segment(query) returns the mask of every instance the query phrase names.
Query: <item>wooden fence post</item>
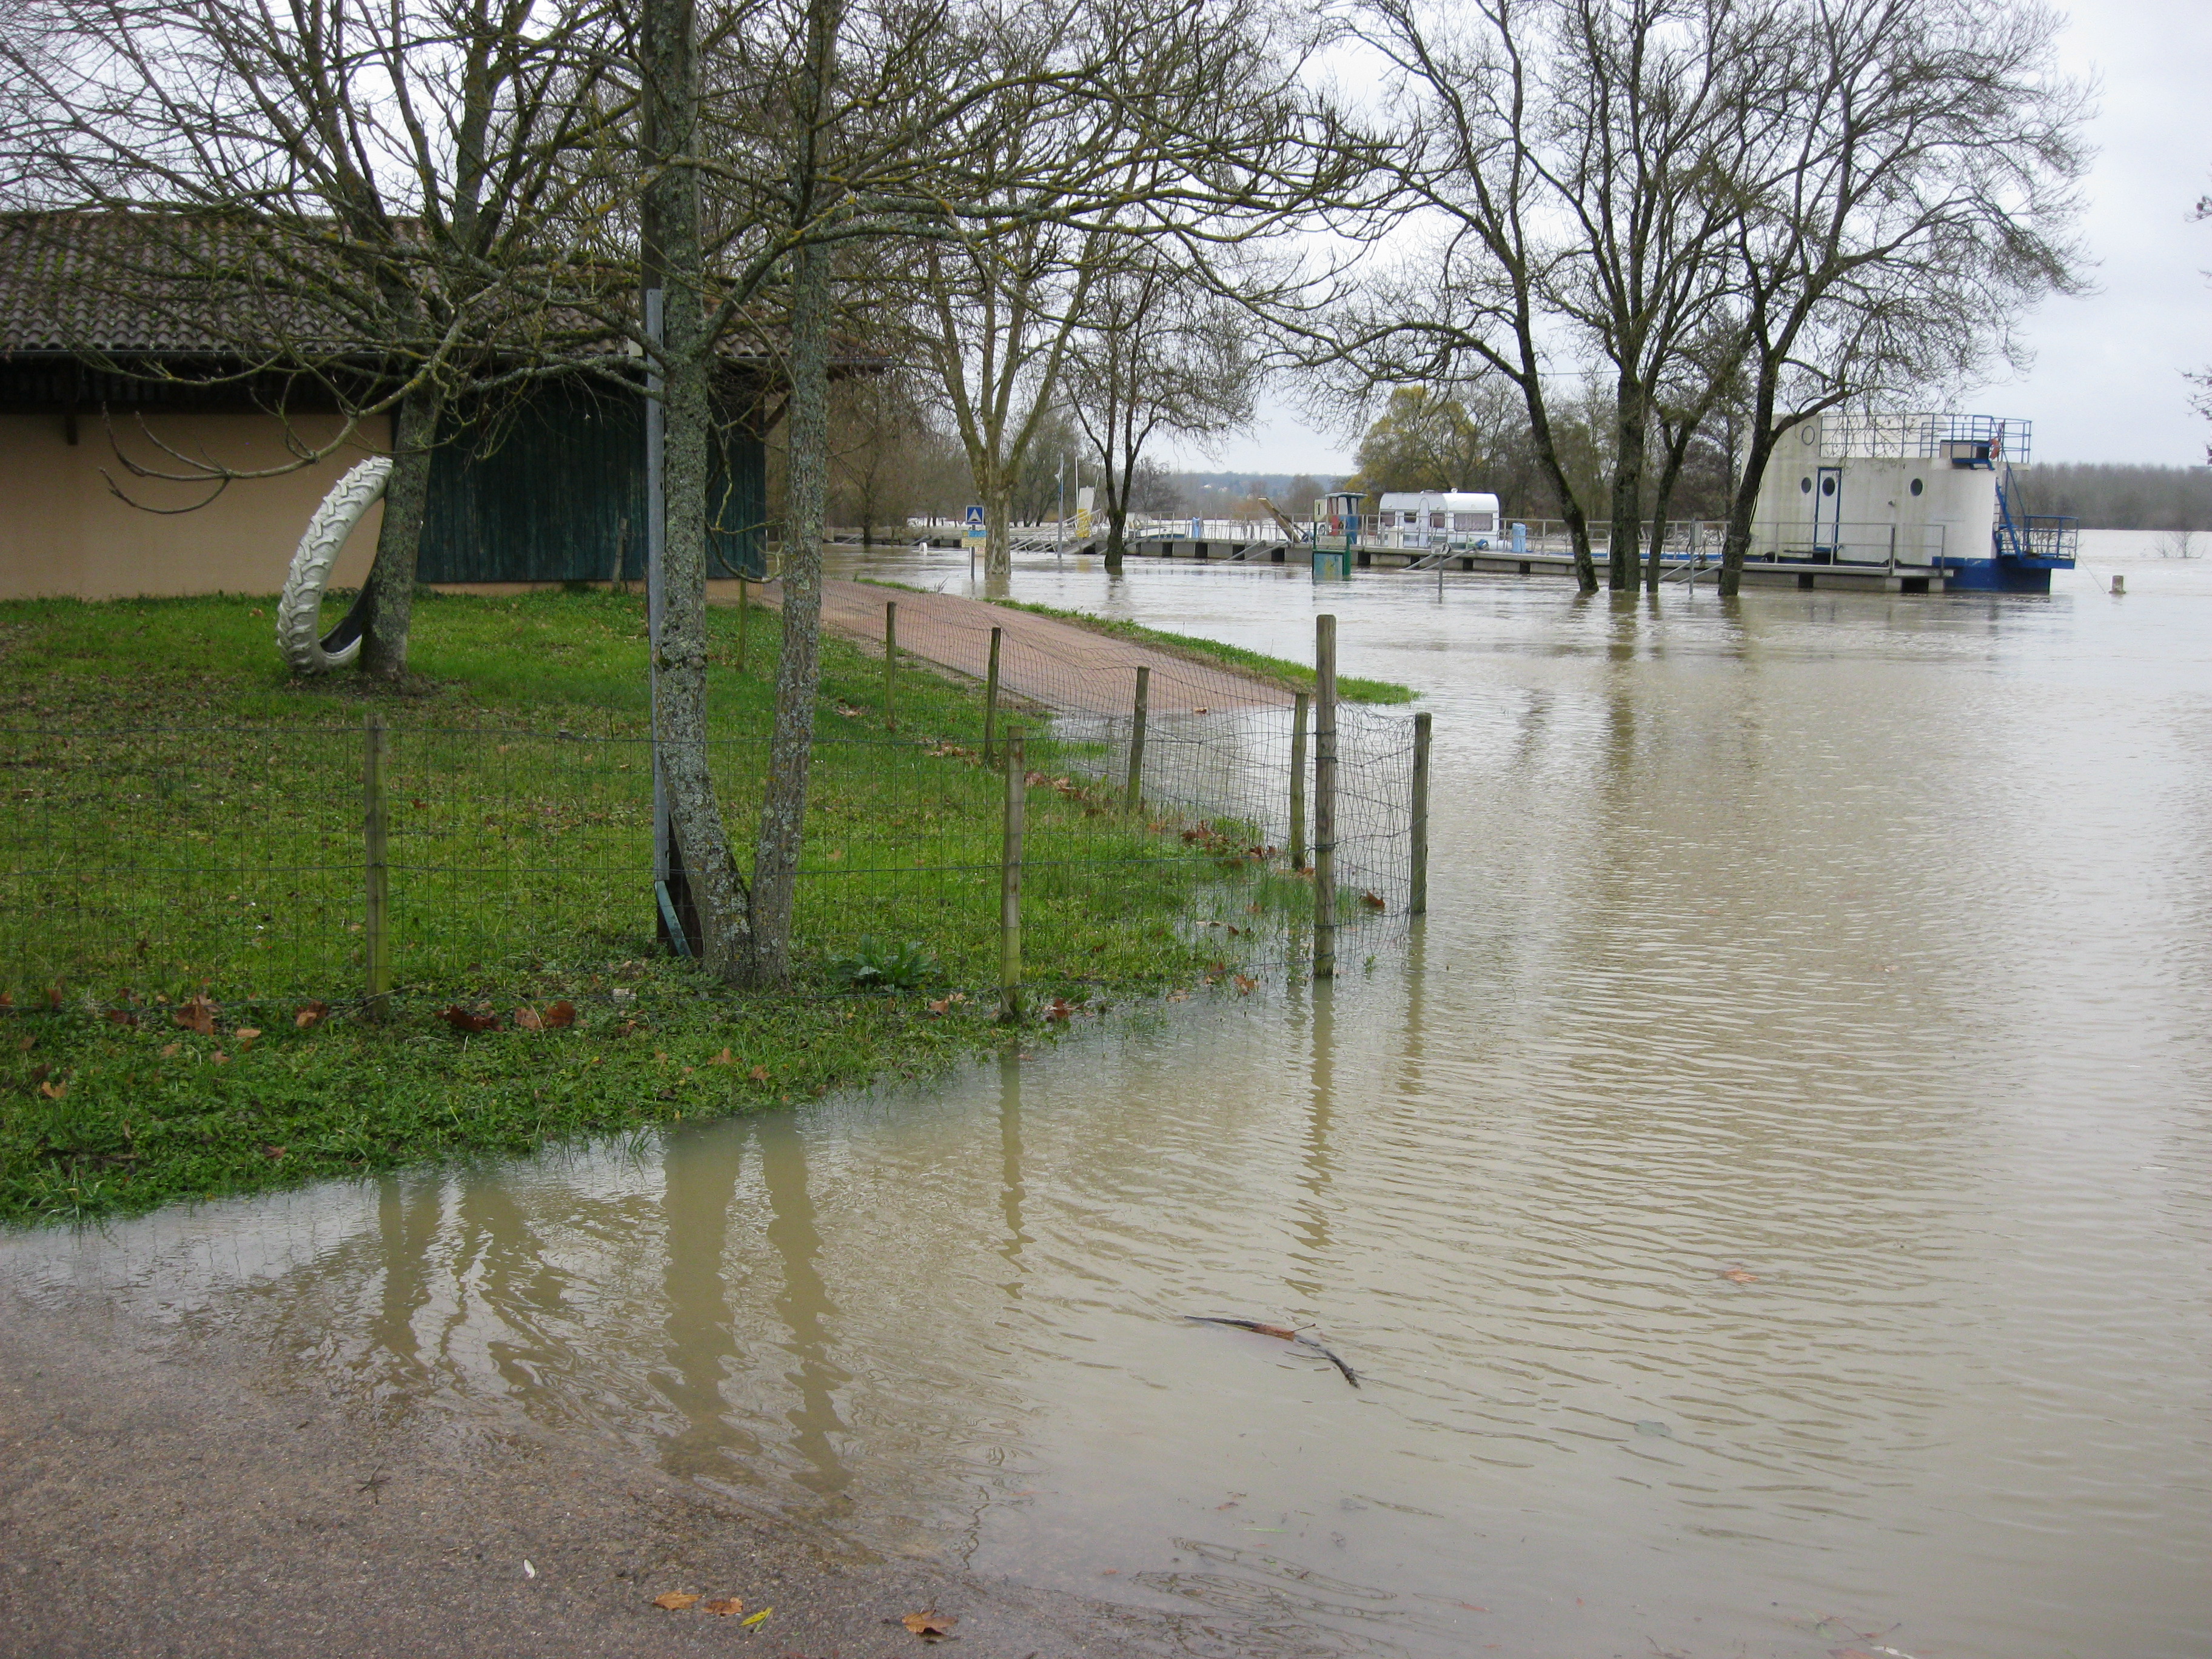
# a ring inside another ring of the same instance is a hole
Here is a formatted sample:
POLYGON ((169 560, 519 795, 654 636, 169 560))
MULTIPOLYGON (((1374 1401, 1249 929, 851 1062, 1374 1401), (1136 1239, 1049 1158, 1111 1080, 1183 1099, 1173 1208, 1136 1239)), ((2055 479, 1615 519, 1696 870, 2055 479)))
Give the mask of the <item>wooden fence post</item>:
POLYGON ((1308 693, 1296 693, 1291 757, 1290 858, 1293 872, 1306 868, 1307 854, 1306 836, 1308 732, 1311 698, 1308 693))
POLYGON ((1430 770, 1432 716, 1426 712, 1416 714, 1411 786, 1409 915, 1425 915, 1427 908, 1430 770))
POLYGON ((387 736, 381 715, 373 712, 366 716, 364 760, 365 940, 367 1012, 379 1019, 388 1014, 391 982, 387 796, 386 775, 388 757, 387 736))
POLYGON ((987 679, 983 754, 984 762, 988 766, 994 761, 994 747, 1000 686, 1002 629, 995 626, 991 630, 987 679))
POLYGON ((1316 980, 1333 979, 1335 963, 1336 897, 1335 886, 1335 817, 1337 775, 1336 688, 1336 617, 1326 613, 1316 617, 1316 686, 1315 696, 1314 881, 1315 938, 1313 975, 1316 980))
POLYGON ((1133 813, 1139 810, 1148 713, 1150 666, 1139 665, 1137 669, 1132 734, 1128 760, 1126 799, 1127 810, 1133 813))
POLYGON ((895 730, 895 665, 896 652, 896 602, 885 602, 884 673, 884 711, 886 731, 895 730))
POLYGON ((1022 959, 1020 907, 1026 789, 1023 739, 1015 735, 1006 744, 1006 765, 1001 868, 1000 956, 1000 1019, 1017 1022, 1022 1014, 1022 959))
POLYGON ((741 574, 738 579, 738 601, 737 668, 740 676, 745 675, 748 668, 748 629, 750 605, 749 579, 741 574))

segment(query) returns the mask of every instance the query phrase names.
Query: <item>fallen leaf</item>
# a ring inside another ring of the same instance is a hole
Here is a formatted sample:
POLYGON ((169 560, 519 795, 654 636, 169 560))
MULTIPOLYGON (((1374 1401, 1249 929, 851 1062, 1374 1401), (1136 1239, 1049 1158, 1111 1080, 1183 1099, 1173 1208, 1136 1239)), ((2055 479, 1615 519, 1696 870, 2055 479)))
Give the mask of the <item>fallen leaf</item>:
POLYGON ((137 1028, 140 1023, 137 1014, 127 1010, 108 1010, 105 1015, 106 1020, 119 1026, 132 1028, 137 1028))
POLYGON ((242 1049, 248 1047, 263 1034, 258 1028, 241 1027, 235 1030, 234 1035, 239 1047, 242 1049))
POLYGON ((19 1050, 27 1052, 35 1045, 36 1037, 32 1036, 27 1036, 21 1038, 18 1042, 19 1050))
POLYGON ((264 1155, 272 1161, 279 1160, 288 1153, 288 1147, 272 1145, 264 1145, 261 1150, 264 1155))
POLYGON ((526 1577, 533 1579, 538 1575, 534 1565, 526 1558, 521 1564, 526 1577))
POLYGON ((203 1036, 212 1036, 215 1030, 214 1006, 204 994, 197 994, 173 1012, 172 1018, 173 1024, 203 1036))
POLYGON ((909 1632, 917 1637, 932 1638, 948 1635, 957 1620, 957 1616, 944 1614, 932 1610, 907 1615, 901 1621, 909 1632))
POLYGON ((514 1017, 517 1029, 532 1031, 542 1031, 546 1023, 538 1012, 526 1005, 518 1006, 514 1017))
POLYGON ((330 1013, 329 1004, 322 1001, 313 1001, 301 1006, 294 1016, 295 1027, 301 1030, 309 1029, 325 1021, 330 1013))
POLYGON ((1370 908, 1379 911, 1387 908, 1386 902, 1381 896, 1370 890, 1362 892, 1360 902, 1370 908))
POLYGON ((942 1016, 947 1012, 950 1006, 950 998, 927 1001, 927 1007, 928 1013, 933 1016, 942 1016))
POLYGON ((638 1029, 638 1023, 634 1020, 626 1020, 616 1028, 612 1034, 615 1038, 627 1037, 635 1034, 638 1029))
POLYGON ((765 1082, 769 1080, 769 1073, 764 1066, 757 1065, 753 1067, 749 1074, 750 1080, 757 1082, 765 1082))
POLYGON ((565 999, 555 1002, 544 1010, 543 1017, 545 1025, 551 1029, 566 1029, 573 1026, 576 1020, 576 1011, 572 1003, 565 999))
POLYGON ((50 1007, 58 1009, 62 1006, 64 996, 63 986, 59 981, 49 988, 46 994, 50 1007))
POLYGON ((455 1004, 444 1010, 440 1016, 454 1030, 465 1033, 477 1033, 500 1029, 500 1017, 495 1013, 474 1013, 455 1004))
POLYGON ((1720 1276, 1726 1279, 1737 1284, 1749 1284, 1758 1282, 1757 1276, 1741 1268, 1731 1268, 1722 1272, 1720 1276))
POLYGON ((1249 994, 1256 988, 1257 980, 1240 973, 1233 976, 1232 982, 1240 994, 1249 994))
POLYGON ((230 1058, 223 1050, 218 1049, 210 1055, 210 1060, 212 1064, 220 1065, 228 1063, 230 1058))
POLYGON ((1055 997, 1045 1011, 1047 1018, 1051 1021, 1062 1022, 1068 1020, 1074 1011, 1071 1005, 1063 998, 1055 997))
POLYGON ((702 1599, 699 1595, 683 1592, 671 1591, 653 1599, 653 1605, 662 1609, 672 1612, 685 1610, 699 1602, 702 1599))
POLYGON ((39 1092, 48 1099, 58 1101, 66 1094, 68 1085, 66 1082, 58 1085, 49 1081, 40 1083, 39 1092))
POLYGON ((173 1057, 179 1052, 181 1045, 176 1042, 172 1042, 162 1048, 160 1051, 161 1056, 165 1058, 173 1057))
POLYGON ((729 1597, 705 1601, 701 1604, 703 1612, 720 1616, 729 1616, 743 1612, 744 1603, 740 1598, 729 1597))
POLYGON ((731 1049, 726 1046, 722 1050, 709 1058, 707 1063, 711 1065, 729 1066, 735 1066, 737 1062, 731 1049))
POLYGON ((762 1623, 774 1612, 771 1607, 763 1608, 745 1619, 743 1622, 745 1626, 756 1626, 762 1623))

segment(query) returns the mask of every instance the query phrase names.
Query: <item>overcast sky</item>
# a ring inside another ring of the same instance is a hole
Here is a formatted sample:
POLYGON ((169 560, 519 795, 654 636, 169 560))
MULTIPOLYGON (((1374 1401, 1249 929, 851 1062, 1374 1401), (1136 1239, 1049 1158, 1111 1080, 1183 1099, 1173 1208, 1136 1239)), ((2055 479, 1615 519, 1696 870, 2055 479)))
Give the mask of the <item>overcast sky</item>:
MULTIPOLYGON (((2095 77, 2100 88, 2089 138, 2099 152, 2086 185, 2082 234, 2095 264, 2096 292, 2085 298, 2045 302, 2025 331, 2036 357, 2031 372, 2018 380, 1989 386, 1966 401, 1966 411, 2032 419, 2035 459, 2204 465, 2212 425, 2191 412, 2183 369, 2212 365, 2212 222, 2193 224, 2188 216, 2198 196, 2212 190, 2212 6, 2203 0, 2101 0, 2074 5, 2062 44, 2073 69, 2095 77)), ((1165 459, 1199 470, 1340 472, 1350 471, 1350 445, 1307 426, 1288 400, 1275 400, 1254 434, 1226 443, 1215 457, 1188 450, 1165 459)))

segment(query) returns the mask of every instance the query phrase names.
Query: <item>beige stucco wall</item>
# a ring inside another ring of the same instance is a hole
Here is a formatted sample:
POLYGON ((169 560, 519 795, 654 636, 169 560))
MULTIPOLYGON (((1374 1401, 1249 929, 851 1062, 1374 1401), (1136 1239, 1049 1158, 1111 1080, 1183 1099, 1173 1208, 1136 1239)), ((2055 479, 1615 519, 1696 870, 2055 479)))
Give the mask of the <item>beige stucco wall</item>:
MULTIPOLYGON (((181 507, 205 499, 210 488, 133 477, 117 452, 144 467, 177 472, 181 464, 160 446, 238 470, 272 469, 291 460, 282 422, 265 414, 162 413, 138 419, 118 414, 107 426, 95 411, 79 417, 76 444, 68 443, 64 418, 57 414, 0 414, 0 598, 63 597, 100 599, 224 592, 270 595, 281 590, 295 550, 315 506, 343 471, 372 451, 362 435, 327 459, 280 477, 234 481, 207 505, 185 513, 153 514, 117 498, 102 476, 103 470, 136 501, 152 507, 181 507)), ((331 581, 333 586, 358 586, 370 564, 381 509, 373 507, 342 555, 331 581)), ((339 416, 295 416, 294 434, 311 449, 333 441, 343 427, 339 416)))

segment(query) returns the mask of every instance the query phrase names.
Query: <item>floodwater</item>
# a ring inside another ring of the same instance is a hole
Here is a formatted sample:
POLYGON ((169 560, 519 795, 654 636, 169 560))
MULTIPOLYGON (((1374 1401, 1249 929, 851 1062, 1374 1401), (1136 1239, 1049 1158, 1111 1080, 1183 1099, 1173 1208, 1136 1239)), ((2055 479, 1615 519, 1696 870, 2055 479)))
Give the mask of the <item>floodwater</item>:
MULTIPOLYGON (((1688 593, 1586 603, 1542 580, 1372 575, 1319 587, 1296 571, 1032 561, 1014 590, 1302 656, 1318 609, 1340 617, 1346 670, 1417 684, 1437 717, 1432 913, 1404 950, 1323 991, 1283 986, 1010 1054, 949 1080, 494 1168, 173 1212, 96 1237, 35 1233, 0 1243, 0 1273, 42 1296, 106 1296, 266 1344, 297 1365, 422 1410, 526 1411, 884 1550, 927 1555, 1127 1609, 1131 1647, 1232 1655, 1814 1656, 1844 1649, 1938 1659, 2212 1653, 2212 570, 2108 539, 2049 599, 1688 593), (1270 1338, 1185 1322, 1194 1312, 1309 1323, 1360 1373, 1356 1390, 1323 1361, 1270 1338)), ((962 590, 964 559, 889 553, 870 568, 962 590)))

